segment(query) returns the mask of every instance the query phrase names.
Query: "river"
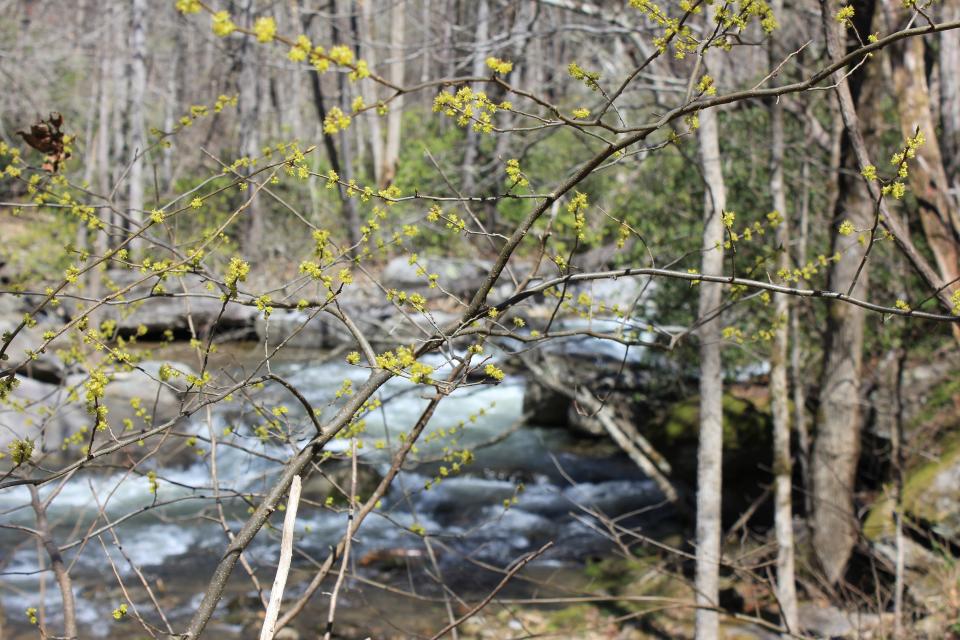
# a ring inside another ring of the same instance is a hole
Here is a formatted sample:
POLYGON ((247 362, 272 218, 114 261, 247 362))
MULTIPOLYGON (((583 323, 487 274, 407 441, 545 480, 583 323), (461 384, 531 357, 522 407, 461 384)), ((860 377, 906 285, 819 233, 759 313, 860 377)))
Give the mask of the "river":
MULTIPOLYGON (((509 375, 500 385, 479 384, 457 391, 438 405, 415 456, 354 539, 352 568, 358 579, 348 581, 340 605, 340 616, 348 626, 394 629, 399 637, 438 629, 446 617, 436 573, 442 577, 450 597, 473 601, 495 585, 503 575, 495 571, 552 540, 554 546, 524 570, 530 580, 518 581, 503 593, 517 598, 549 594, 544 581, 576 582, 586 561, 606 556, 613 550, 604 523, 589 512, 627 518, 620 523, 657 532, 672 515, 655 485, 610 443, 579 437, 553 425, 521 420, 525 380, 509 375), (455 473, 445 451, 471 449, 474 459, 455 473)), ((182 628, 199 601, 200 593, 226 543, 211 500, 211 458, 207 453, 188 466, 158 469, 157 493, 151 494, 147 478, 119 472, 80 473, 64 486, 49 508, 57 541, 64 546, 81 539, 102 510, 110 521, 152 504, 173 502, 130 518, 98 537, 64 551, 75 583, 82 637, 117 638, 140 637, 144 631, 127 615, 118 623, 111 614, 124 600, 115 573, 132 592, 138 612, 153 624, 164 626, 138 583, 135 566, 152 586, 174 629, 182 628)), ((13 637, 32 637, 24 610, 42 605, 51 629, 59 629, 60 597, 51 575, 40 571, 36 544, 27 535, 0 529, 0 599, 13 637), (46 599, 41 604, 41 575, 46 599)), ((427 388, 397 379, 380 390, 383 407, 369 414, 359 461, 369 479, 385 472, 388 453, 424 409, 427 388)), ((298 549, 286 598, 294 597, 308 578, 312 558, 322 560, 345 530, 347 515, 341 499, 328 508, 310 492, 310 480, 297 516, 296 533, 298 549)), ((276 475, 277 463, 222 444, 217 447, 218 478, 229 525, 237 531, 249 505, 234 496, 262 494, 276 475)), ((316 365, 318 357, 302 354, 272 365, 275 372, 295 384, 314 405, 322 408, 347 378, 358 386, 367 372, 338 360, 316 365)), ((209 425, 202 412, 184 428, 198 434, 234 432, 225 438, 274 458, 288 456, 294 444, 263 444, 252 432, 259 418, 235 400, 215 406, 209 425)), ((248 638, 258 605, 251 583, 239 565, 211 632, 215 638, 248 638), (226 609, 248 609, 233 615, 226 609)), ((264 529, 245 555, 268 590, 278 553, 279 530, 264 529)), ((6 524, 34 526, 26 489, 0 491, 0 512, 6 524)), ((289 409, 286 420, 306 422, 296 403, 280 388, 268 388, 255 397, 268 408, 283 402, 289 409)), ((315 628, 326 610, 327 596, 318 595, 308 617, 315 628)), ((346 462, 326 461, 333 477, 345 479, 346 462)), ((350 442, 337 439, 328 449, 344 453, 350 442)))

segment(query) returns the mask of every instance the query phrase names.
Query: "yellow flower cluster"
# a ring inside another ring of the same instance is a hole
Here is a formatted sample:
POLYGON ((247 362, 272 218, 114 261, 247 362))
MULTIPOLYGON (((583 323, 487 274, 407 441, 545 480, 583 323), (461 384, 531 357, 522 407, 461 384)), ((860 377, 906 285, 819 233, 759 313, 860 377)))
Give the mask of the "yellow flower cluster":
POLYGON ((568 204, 567 211, 574 216, 573 226, 579 241, 585 241, 586 237, 585 232, 585 227, 586 223, 585 216, 585 211, 588 206, 587 195, 576 191, 574 196, 568 204))
POLYGON ((376 363, 379 368, 398 374, 406 373, 411 382, 427 384, 431 384, 430 374, 434 371, 433 367, 417 361, 411 348, 401 346, 397 348, 396 353, 389 351, 377 356, 376 363))
POLYGON ((498 74, 505 75, 512 71, 513 65, 511 62, 494 57, 488 57, 485 62, 488 67, 498 74))
POLYGON ((323 129, 324 133, 329 134, 333 134, 348 128, 351 122, 351 118, 344 113, 339 107, 333 106, 324 118, 323 129))
POLYGON ((506 170, 510 186, 514 188, 516 186, 523 187, 529 186, 529 182, 522 172, 519 163, 518 159, 511 159, 507 161, 506 170))
POLYGON ((457 118, 457 126, 466 127, 472 122, 474 130, 483 133, 489 133, 493 132, 492 117, 499 109, 509 109, 513 106, 508 102, 495 103, 489 100, 486 94, 481 91, 474 91, 469 87, 463 87, 454 94, 444 91, 436 96, 433 107, 433 112, 441 112, 448 116, 457 118))
POLYGON ((253 29, 255 35, 258 41, 262 43, 268 43, 274 40, 276 33, 276 24, 274 18, 270 17, 261 17, 256 19, 253 29))
POLYGON ((697 88, 698 93, 705 95, 712 96, 716 94, 716 88, 714 80, 710 75, 704 75, 698 83, 697 88))
POLYGON ((202 8, 201 4, 199 0, 177 0, 175 5, 176 10, 182 14, 187 15, 200 12, 202 8))
POLYGON ((589 88, 594 91, 599 90, 599 86, 600 72, 594 72, 586 71, 575 62, 571 62, 568 66, 568 74, 574 79, 581 81, 589 88))
POLYGON ((250 270, 250 264, 238 257, 233 257, 228 266, 225 277, 225 283, 233 295, 236 295, 238 282, 245 282, 250 270))
POLYGON ((288 59, 295 62, 305 61, 312 51, 312 45, 310 39, 305 35, 300 35, 293 46, 288 53, 288 59))
POLYGON ((718 7, 716 14, 716 21, 726 29, 734 28, 741 31, 747 28, 752 19, 759 19, 762 28, 767 34, 779 27, 770 7, 765 0, 741 0, 737 3, 724 3, 723 7, 718 7))
POLYGON ((852 19, 855 14, 855 8, 851 5, 847 5, 840 8, 835 15, 835 20, 848 26, 852 24, 852 19))
POLYGON ((214 34, 220 37, 225 37, 236 31, 236 26, 232 21, 230 14, 226 11, 218 11, 211 16, 211 27, 214 34))

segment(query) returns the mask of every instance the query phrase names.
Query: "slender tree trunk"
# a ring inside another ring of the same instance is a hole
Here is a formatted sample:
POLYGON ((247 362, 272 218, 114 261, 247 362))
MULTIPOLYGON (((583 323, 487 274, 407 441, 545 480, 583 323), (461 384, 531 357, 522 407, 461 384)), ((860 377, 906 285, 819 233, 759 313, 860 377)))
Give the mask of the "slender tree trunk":
MULTIPOLYGON (((381 168, 379 172, 379 181, 381 188, 388 186, 395 178, 400 149, 402 120, 403 96, 392 103, 387 118, 386 144, 381 168)), ((390 10, 391 48, 390 54, 393 59, 390 69, 390 81, 397 85, 402 85, 404 81, 405 69, 405 2, 393 2, 390 10)))
POLYGON ((78 638, 75 601, 72 589, 72 582, 68 572, 68 568, 52 535, 46 512, 47 504, 42 501, 36 486, 30 485, 31 503, 35 513, 37 531, 40 533, 42 544, 51 561, 51 567, 61 593, 64 622, 64 632, 63 637, 68 640, 74 640, 78 638))
MULTIPOLYGON (((790 307, 788 294, 774 293, 774 320, 776 328, 771 357, 770 389, 773 419, 774 518, 777 543, 777 566, 776 595, 787 631, 786 637, 798 630, 798 620, 796 594, 792 499, 792 466, 789 401, 787 379, 790 307)), ((771 179, 770 186, 774 210, 781 214, 782 220, 776 230, 776 241, 778 254, 777 268, 787 270, 790 266, 788 243, 790 238, 783 165, 784 155, 784 109, 780 101, 774 100, 771 105, 771 179)), ((784 56, 774 37, 769 51, 771 68, 776 68, 784 56)), ((771 6, 775 16, 783 13, 783 0, 774 0, 771 6)))
MULTIPOLYGON (((181 91, 179 82, 183 74, 183 63, 185 56, 184 50, 186 46, 185 38, 180 29, 175 29, 172 37, 174 45, 173 61, 168 72, 166 92, 166 99, 164 107, 164 131, 172 131, 176 125, 176 119, 181 103, 180 95, 181 91)), ((172 190, 176 177, 174 158, 175 153, 173 147, 162 147, 161 171, 162 187, 167 190, 172 190)))
MULTIPOLYGON (((368 166, 372 172, 373 180, 379 185, 383 184, 382 173, 384 165, 385 142, 383 138, 382 127, 382 120, 380 116, 371 114, 370 117, 360 119, 355 123, 362 128, 358 128, 358 147, 365 144, 369 146, 371 160, 368 166)), ((380 61, 375 43, 379 42, 379 30, 376 17, 381 13, 380 8, 375 4, 376 0, 371 3, 362 0, 358 1, 359 23, 362 39, 362 56, 372 68, 379 68, 380 61)), ((380 100, 379 85, 371 85, 356 88, 371 92, 363 96, 367 104, 374 104, 380 100)))
MULTIPOLYGON (((111 174, 110 189, 119 191, 121 176, 125 173, 127 164, 131 161, 129 145, 130 116, 128 96, 130 88, 128 80, 131 76, 129 61, 123 56, 111 56, 108 51, 107 56, 112 62, 111 69, 114 94, 113 106, 111 152, 113 163, 109 165, 111 174)), ((110 19, 113 25, 114 46, 120 51, 125 50, 128 45, 125 35, 127 31, 126 24, 126 3, 116 3, 111 6, 110 19)), ((125 221, 115 213, 110 213, 113 227, 110 231, 110 245, 114 246, 122 240, 119 236, 126 227, 125 221)), ((122 202, 115 202, 117 210, 122 207, 122 202)))
MULTIPOLYGON (((238 115, 240 126, 240 154, 254 159, 260 154, 260 136, 261 102, 260 79, 257 67, 258 44, 245 38, 242 42, 240 54, 241 66, 239 80, 238 115)), ((263 231, 262 213, 257 202, 252 202, 246 211, 247 223, 244 247, 254 255, 263 254, 265 248, 261 242, 263 231)), ((241 13, 243 22, 249 28, 254 21, 255 0, 246 0, 241 13)))
MULTIPOLYGON (((803 358, 800 329, 800 318, 801 300, 794 300, 790 316, 790 333, 793 337, 791 344, 791 372, 794 408, 794 425, 797 435, 805 514, 812 513, 812 487, 810 467, 810 455, 811 447, 809 430, 807 424, 806 402, 807 398, 806 383, 802 363, 803 358)), ((795 263, 802 265, 806 264, 810 193, 809 183, 810 163, 806 161, 802 164, 800 181, 802 192, 800 207, 795 255, 795 263)))
MULTIPOLYGON (((852 508, 856 467, 859 456, 861 419, 860 400, 864 312, 862 308, 851 305, 833 304, 829 308, 817 425, 817 434, 811 463, 814 493, 813 535, 814 547, 830 583, 840 579, 857 537, 858 524, 852 508)), ((867 229, 872 225, 873 205, 861 178, 856 173, 856 161, 845 164, 852 176, 843 178, 843 195, 834 219, 832 251, 840 254, 840 259, 831 266, 829 277, 829 290, 848 291, 866 250, 854 237, 841 235, 836 231, 842 221, 848 220, 858 229, 867 229)), ((868 286, 869 265, 865 265, 851 295, 864 299, 868 286)))
POLYGON ((902 435, 903 437, 903 381, 907 349, 901 348, 895 351, 895 380, 893 397, 894 411, 891 433, 891 465, 893 474, 895 535, 896 556, 895 560, 894 611, 893 639, 898 640, 904 636, 903 621, 904 578, 905 568, 905 544, 902 501, 903 495, 904 478, 902 435))
MULTIPOLYGON (((700 423, 697 478, 696 557, 696 572, 695 581, 697 610, 695 623, 697 640, 717 640, 719 631, 719 616, 716 610, 719 600, 719 566, 721 554, 721 526, 723 417, 722 412, 723 384, 721 361, 721 324, 719 316, 709 319, 721 306, 722 284, 700 282, 698 311, 700 371, 700 423)), ((727 202, 720 155, 717 113, 713 108, 700 112, 699 143, 702 167, 705 183, 703 250, 701 272, 705 275, 720 275, 723 270, 723 243, 724 229, 722 214, 727 202)))
MULTIPOLYGON (((490 14, 488 0, 480 0, 477 4, 477 13, 476 34, 472 62, 472 75, 480 77, 485 74, 485 60, 488 48, 490 14)), ((466 145, 462 167, 463 186, 462 191, 465 195, 475 195, 478 175, 478 171, 480 135, 470 125, 466 133, 466 145)))
MULTIPOLYGON (((859 525, 854 510, 855 477, 859 457, 862 420, 860 400, 865 311, 853 305, 832 304, 829 308, 821 378, 816 440, 811 463, 814 494, 812 524, 814 549, 826 577, 830 583, 836 583, 842 576, 856 541, 859 525)), ((841 177, 840 197, 833 221, 832 253, 841 255, 831 266, 828 281, 829 290, 848 292, 856 276, 856 284, 850 292, 853 297, 866 298, 870 267, 868 262, 857 277, 865 252, 865 246, 857 241, 857 235, 845 236, 838 233, 839 223, 848 219, 858 231, 871 228, 874 218, 874 204, 864 181, 860 175, 855 152, 849 136, 845 134, 842 153, 844 170, 841 177)), ((868 64, 851 79, 857 84, 851 94, 855 105, 860 105, 859 118, 866 139, 872 139, 873 132, 868 130, 876 124, 875 103, 879 97, 877 65, 868 64)), ((840 4, 833 0, 823 7, 825 29, 836 30, 827 37, 836 42, 842 26, 833 19, 840 4)), ((869 29, 874 7, 870 4, 856 10, 861 29, 869 29)), ((830 50, 832 58, 843 53, 830 50)))
MULTIPOLYGON (((341 179, 348 182, 355 177, 353 157, 354 153, 349 136, 345 130, 338 133, 337 139, 339 143, 341 170, 341 179)), ((346 196, 345 189, 340 187, 341 196, 349 229, 349 235, 352 245, 360 242, 360 219, 355 199, 346 196)), ((348 96, 347 80, 345 74, 338 74, 338 102, 342 111, 349 112, 350 108, 348 96)), ((333 42, 340 42, 340 29, 335 18, 331 23, 331 36, 333 42)), ((330 0, 330 10, 333 15, 337 15, 337 6, 335 0, 330 0)))
MULTIPOLYGON (((146 0, 131 0, 130 45, 131 61, 130 108, 130 146, 133 161, 129 175, 129 215, 132 227, 136 228, 142 223, 143 217, 144 201, 145 131, 144 105, 147 79, 146 56, 146 34, 147 4, 146 0)), ((132 241, 129 246, 132 255, 138 255, 143 243, 139 238, 132 241)))
MULTIPOLYGON (((83 138, 86 144, 84 160, 83 184, 88 185, 93 185, 97 170, 97 159, 96 124, 99 113, 99 105, 104 88, 102 80, 98 75, 95 91, 91 95, 91 100, 86 120, 83 138)), ((78 250, 94 252, 91 242, 91 233, 89 227, 81 221, 77 222, 76 243, 78 250)), ((94 268, 82 276, 82 283, 89 289, 90 282, 96 277, 94 268)), ((93 46, 88 49, 91 61, 99 61, 99 47, 93 46)))

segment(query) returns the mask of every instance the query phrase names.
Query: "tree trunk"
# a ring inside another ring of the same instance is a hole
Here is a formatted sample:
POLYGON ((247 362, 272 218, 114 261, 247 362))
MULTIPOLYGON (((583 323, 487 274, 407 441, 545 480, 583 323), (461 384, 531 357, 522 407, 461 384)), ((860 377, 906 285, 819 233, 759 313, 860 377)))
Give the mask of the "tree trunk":
MULTIPOLYGON (((696 572, 695 581, 697 610, 695 623, 697 640, 717 640, 719 629, 719 617, 716 610, 719 600, 719 566, 721 550, 722 444, 722 406, 723 384, 721 362, 721 324, 719 316, 711 318, 721 304, 722 284, 700 282, 698 311, 700 370, 700 423, 697 478, 696 557, 696 572)), ((723 270, 723 244, 724 228, 722 217, 726 202, 725 186, 721 164, 717 116, 714 108, 700 112, 699 142, 702 168, 705 182, 703 249, 701 272, 705 275, 720 275, 723 270)), ((708 24, 712 19, 712 12, 708 10, 708 24)))
MULTIPOLYGON (((355 177, 353 156, 354 151, 351 145, 350 137, 346 131, 341 130, 338 134, 338 140, 340 147, 341 177, 343 181, 348 182, 355 177)), ((356 245, 360 240, 360 219, 355 199, 346 196, 345 187, 340 187, 341 196, 349 229, 349 234, 351 245, 356 245)), ((345 74, 337 74, 338 88, 338 102, 342 111, 349 114, 350 108, 348 93, 348 82, 345 74)), ((332 42, 341 42, 340 29, 335 18, 331 23, 331 32, 332 42)), ((337 8, 335 0, 330 0, 330 6, 331 14, 337 15, 337 8)))
MULTIPOLYGON (((489 5, 488 0, 479 0, 477 7, 476 37, 474 43, 474 47, 472 63, 472 76, 479 76, 485 75, 485 58, 487 54, 489 35, 489 5)), ((468 196, 475 195, 477 183, 478 171, 480 134, 469 125, 466 132, 466 146, 462 166, 463 194, 468 196)))
MULTIPOLYGON (((841 577, 856 540, 858 526, 853 507, 855 473, 859 456, 861 419, 860 404, 861 366, 864 323, 864 309, 852 305, 833 304, 829 308, 815 445, 811 462, 814 495, 813 532, 814 548, 830 582, 834 583, 841 577)), ((845 165, 852 175, 843 177, 843 195, 834 221, 832 251, 840 253, 840 260, 831 265, 828 288, 833 291, 847 291, 864 256, 865 249, 853 236, 845 237, 836 232, 842 220, 849 220, 858 229, 870 228, 873 216, 873 205, 861 178, 856 173, 856 163, 852 161, 845 165)), ((851 295, 863 299, 867 293, 869 265, 865 265, 851 295)))
MULTIPOLYGON (((387 125, 386 142, 382 164, 379 174, 379 180, 381 188, 388 186, 394 180, 399 156, 401 136, 403 97, 401 96, 392 103, 387 118, 387 125)), ((393 2, 390 10, 391 50, 390 55, 393 59, 390 69, 390 81, 397 85, 402 85, 404 81, 405 69, 405 2, 393 2)))
MULTIPOLYGON (((146 57, 146 17, 147 11, 146 0, 131 0, 130 42, 131 62, 130 109, 130 146, 132 163, 129 175, 129 214, 131 227, 135 230, 143 221, 144 198, 145 130, 144 104, 147 78, 146 57)), ((138 255, 143 242, 139 238, 131 241, 129 248, 132 255, 138 255)))
MULTIPOLYGON (((925 42, 923 38, 910 38, 892 50, 890 55, 894 92, 899 114, 901 135, 905 138, 913 137, 918 129, 925 136, 925 143, 916 150, 916 160, 909 162, 909 184, 918 201, 920 221, 943 282, 953 282, 960 278, 960 258, 957 241, 960 236, 960 215, 948 193, 949 185, 938 138, 925 70, 924 59, 925 42)), ((899 0, 886 0, 885 11, 889 25, 900 24, 907 15, 899 0)), ((955 283, 948 288, 952 292, 960 286, 955 283)), ((960 336, 960 327, 954 326, 955 335, 960 336)), ((958 71, 953 68, 948 74, 953 75, 958 71)))
MULTIPOLYGON (((821 378, 816 440, 811 462, 813 486, 813 546, 828 581, 833 584, 841 578, 853 549, 859 528, 854 509, 855 475, 859 457, 861 423, 860 394, 865 311, 860 307, 833 303, 829 308, 821 378)), ((864 264, 861 274, 856 275, 865 254, 865 246, 857 241, 856 235, 844 236, 837 232, 842 221, 849 220, 857 230, 870 229, 874 220, 874 205, 860 171, 850 136, 845 134, 842 153, 844 170, 841 176, 839 200, 833 221, 832 253, 840 253, 840 259, 831 265, 828 281, 829 290, 847 292, 856 278, 856 284, 850 292, 855 298, 867 298, 869 264, 864 264)), ((875 86, 879 79, 876 65, 867 64, 853 79, 863 89, 851 94, 855 104, 862 105, 859 115, 867 138, 872 138, 870 129, 877 119, 874 104, 879 88, 875 86)), ((839 4, 832 0, 824 9, 825 28, 839 30, 843 27, 832 18, 839 4)), ((870 21, 873 13, 872 6, 858 10, 858 19, 870 21)), ((827 37, 837 38, 837 32, 827 37)))
MULTIPOLYGON (((810 467, 810 435, 807 424, 806 402, 807 398, 807 386, 804 373, 802 347, 800 337, 800 320, 801 300, 794 300, 790 317, 790 333, 793 337, 791 344, 791 375, 793 387, 794 417, 794 426, 797 436, 804 503, 804 514, 812 513, 812 485, 810 467)), ((806 161, 802 164, 800 182, 802 193, 799 216, 797 238, 794 257, 795 263, 802 265, 807 263, 807 244, 809 220, 810 190, 809 184, 810 162, 806 161)))
MULTIPOLYGON (((773 419, 774 516, 777 545, 777 566, 776 595, 787 632, 786 637, 798 631, 798 620, 796 594, 792 501, 792 471, 790 417, 787 378, 788 355, 789 297, 783 293, 774 293, 774 320, 776 328, 771 357, 770 388, 773 419)), ((787 270, 790 266, 788 243, 790 237, 783 166, 784 154, 784 110, 780 101, 774 100, 771 105, 771 179, 770 186, 774 210, 780 213, 782 220, 776 230, 777 268, 787 270)), ((771 68, 775 68, 784 56, 774 37, 769 51, 771 68)), ((783 0, 774 0, 771 7, 775 15, 780 16, 783 11, 783 0)))
MULTIPOLYGON (((108 165, 110 173, 110 189, 119 192, 121 180, 131 159, 129 144, 130 118, 128 94, 130 89, 129 80, 131 76, 130 61, 124 56, 112 56, 108 52, 107 56, 111 61, 112 84, 114 92, 112 126, 111 155, 112 163, 108 165)), ((111 5, 110 19, 114 27, 112 31, 116 50, 124 50, 128 45, 126 38, 127 33, 125 3, 111 5)), ((109 231, 110 237, 109 245, 114 248, 122 239, 122 233, 126 226, 125 220, 115 212, 122 208, 122 200, 116 204, 110 215, 112 227, 109 231)), ((110 190, 104 195, 111 195, 110 190)))
POLYGON ((32 484, 29 488, 31 499, 31 504, 35 512, 36 526, 43 547, 49 557, 51 564, 51 568, 60 590, 63 610, 64 626, 64 632, 63 637, 67 640, 74 640, 78 638, 75 601, 68 567, 52 534, 46 511, 49 503, 41 501, 39 491, 32 484))
MULTIPOLYGON (((960 206, 960 72, 960 38, 955 31, 947 31, 939 34, 940 116, 943 134, 941 138, 943 155, 946 160, 947 181, 954 190, 952 199, 954 206, 960 206)), ((960 20, 960 3, 952 2, 943 2, 940 8, 942 21, 960 20)))
MULTIPOLYGON (((260 142, 259 131, 261 104, 260 93, 260 80, 256 63, 259 45, 246 38, 242 42, 240 54, 241 68, 239 78, 238 107, 238 116, 240 127, 240 154, 254 159, 260 154, 260 142)), ((244 248, 252 255, 260 255, 266 247, 262 246, 263 225, 260 208, 257 202, 252 202, 246 211, 247 221, 244 248)), ((243 23, 249 28, 254 23, 255 0, 246 0, 242 11, 243 23)))

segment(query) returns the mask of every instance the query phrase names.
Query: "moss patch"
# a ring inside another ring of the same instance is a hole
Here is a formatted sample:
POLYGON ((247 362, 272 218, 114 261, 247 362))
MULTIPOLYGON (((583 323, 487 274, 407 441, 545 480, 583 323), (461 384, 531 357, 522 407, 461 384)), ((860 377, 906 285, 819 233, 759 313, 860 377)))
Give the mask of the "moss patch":
MULTIPOLYGON (((771 417, 768 411, 762 411, 751 401, 726 393, 723 397, 723 437, 725 450, 735 450, 752 447, 768 441, 771 429, 771 417)), ((668 445, 676 445, 697 440, 699 429, 699 412, 700 396, 693 396, 671 406, 667 411, 663 425, 664 432, 668 445)))

